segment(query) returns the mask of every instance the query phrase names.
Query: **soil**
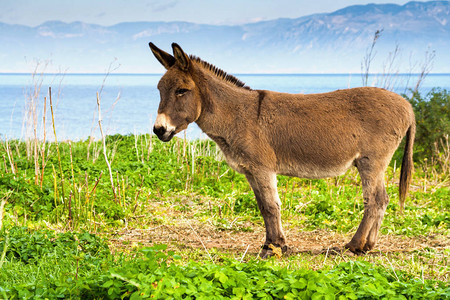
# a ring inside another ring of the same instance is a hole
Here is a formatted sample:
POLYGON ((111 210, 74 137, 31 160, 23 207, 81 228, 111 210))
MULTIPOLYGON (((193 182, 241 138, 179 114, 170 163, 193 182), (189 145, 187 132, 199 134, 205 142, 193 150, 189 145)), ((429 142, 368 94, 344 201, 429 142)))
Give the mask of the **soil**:
MULTIPOLYGON (((187 259, 208 259, 221 261, 224 255, 246 261, 252 257, 257 257, 265 240, 265 229, 261 218, 239 217, 234 219, 220 218, 206 214, 204 209, 208 210, 207 200, 203 203, 193 202, 187 197, 179 202, 174 201, 168 204, 167 202, 149 201, 147 205, 138 209, 142 214, 137 213, 134 217, 126 222, 125 227, 114 232, 105 233, 110 243, 110 249, 114 252, 120 252, 131 253, 140 248, 157 244, 167 244, 168 248, 187 259), (223 225, 219 220, 225 220, 223 225), (189 207, 181 210, 180 207, 189 207)), ((438 235, 411 237, 380 234, 375 249, 366 254, 362 259, 383 265, 387 268, 392 268, 392 263, 397 268, 408 271, 412 268, 417 269, 422 279, 438 279, 442 281, 447 281, 450 275, 450 270, 448 264, 450 241, 449 237, 438 235)), ((328 230, 319 229, 311 231, 297 226, 298 220, 284 218, 283 225, 289 249, 284 255, 296 260, 301 264, 306 263, 309 268, 322 268, 327 260, 330 263, 355 259, 354 254, 342 248, 351 238, 357 227, 349 233, 338 233, 328 230)))
MULTIPOLYGON (((175 225, 153 225, 147 228, 126 228, 116 232, 110 239, 114 250, 121 251, 137 245, 144 246, 150 246, 154 244, 166 244, 175 249, 215 249, 221 252, 232 252, 241 255, 245 253, 256 255, 264 243, 265 233, 264 227, 260 224, 254 224, 247 222, 244 231, 237 229, 219 229, 211 223, 203 223, 195 219, 178 218, 175 225)), ((342 234, 325 230, 303 231, 296 229, 290 229, 289 224, 284 224, 285 231, 291 256, 300 253, 310 253, 314 255, 337 249, 343 250, 343 245, 351 239, 351 234, 342 234)), ((410 237, 380 234, 376 248, 369 253, 375 254, 379 253, 406 252, 420 251, 428 248, 432 248, 439 252, 450 248, 450 239, 440 236, 410 237)), ((352 254, 345 251, 346 256, 352 254)))

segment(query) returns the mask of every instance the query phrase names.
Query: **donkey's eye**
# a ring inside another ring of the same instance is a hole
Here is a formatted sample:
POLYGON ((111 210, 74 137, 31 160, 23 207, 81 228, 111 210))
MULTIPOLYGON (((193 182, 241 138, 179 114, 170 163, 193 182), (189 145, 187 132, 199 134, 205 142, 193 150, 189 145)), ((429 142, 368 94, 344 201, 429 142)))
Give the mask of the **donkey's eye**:
POLYGON ((179 96, 183 96, 186 92, 190 91, 187 89, 179 88, 181 89, 177 89, 175 92, 176 95, 179 96))

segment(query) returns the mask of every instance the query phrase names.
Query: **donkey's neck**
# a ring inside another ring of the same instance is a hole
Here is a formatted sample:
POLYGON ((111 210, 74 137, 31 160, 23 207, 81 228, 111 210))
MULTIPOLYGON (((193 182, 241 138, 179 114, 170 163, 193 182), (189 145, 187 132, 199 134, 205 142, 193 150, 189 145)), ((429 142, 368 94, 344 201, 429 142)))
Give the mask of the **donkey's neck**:
POLYGON ((196 122, 201 129, 210 137, 217 136, 224 138, 232 133, 236 128, 232 127, 236 124, 235 119, 239 117, 241 111, 249 108, 257 98, 257 92, 244 87, 240 87, 230 82, 226 81, 205 69, 198 68, 195 78, 196 84, 200 91, 202 99, 202 111, 200 116, 196 122))

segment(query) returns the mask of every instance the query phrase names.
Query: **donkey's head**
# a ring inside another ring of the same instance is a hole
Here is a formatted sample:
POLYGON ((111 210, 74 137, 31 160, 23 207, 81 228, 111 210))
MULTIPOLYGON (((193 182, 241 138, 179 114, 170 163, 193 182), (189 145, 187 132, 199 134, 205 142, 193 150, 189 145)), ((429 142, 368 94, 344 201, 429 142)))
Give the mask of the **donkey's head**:
POLYGON ((172 139, 173 136, 182 130, 187 128, 189 124, 195 121, 199 118, 201 111, 200 93, 190 73, 192 67, 192 63, 190 59, 184 52, 179 45, 172 43, 173 56, 158 48, 153 43, 149 43, 150 48, 157 59, 167 70, 157 85, 160 92, 160 102, 156 119, 153 130, 160 140, 166 142, 172 139))

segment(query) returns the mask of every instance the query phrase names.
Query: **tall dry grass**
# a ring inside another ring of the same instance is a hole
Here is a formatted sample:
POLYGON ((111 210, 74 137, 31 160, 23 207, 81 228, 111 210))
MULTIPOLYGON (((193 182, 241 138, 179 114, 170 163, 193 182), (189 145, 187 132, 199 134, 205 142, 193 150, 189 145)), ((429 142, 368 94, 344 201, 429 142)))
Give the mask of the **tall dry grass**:
POLYGON ((424 54, 424 58, 422 61, 414 60, 410 57, 410 64, 405 83, 399 80, 400 70, 400 59, 402 52, 400 45, 396 44, 393 51, 389 52, 386 58, 382 63, 382 74, 377 74, 374 78, 374 82, 370 83, 369 78, 373 62, 377 53, 376 46, 379 41, 382 38, 383 28, 375 32, 371 43, 368 47, 361 63, 362 86, 367 86, 372 85, 392 91, 393 90, 399 90, 402 86, 404 95, 410 92, 412 94, 418 92, 425 79, 431 71, 433 67, 435 55, 435 51, 427 49, 424 54), (413 76, 417 76, 415 80, 413 76))

